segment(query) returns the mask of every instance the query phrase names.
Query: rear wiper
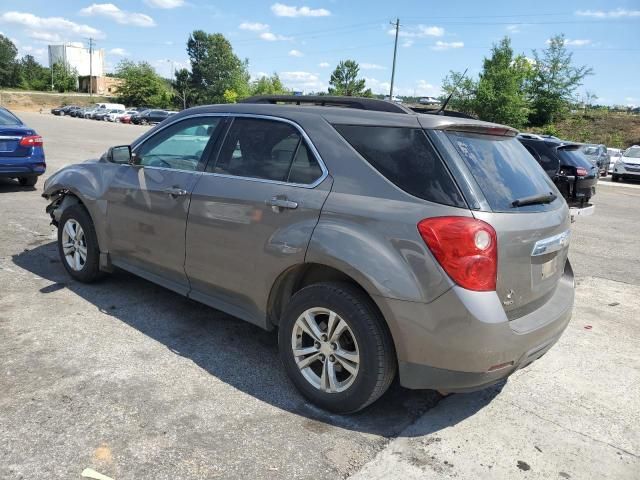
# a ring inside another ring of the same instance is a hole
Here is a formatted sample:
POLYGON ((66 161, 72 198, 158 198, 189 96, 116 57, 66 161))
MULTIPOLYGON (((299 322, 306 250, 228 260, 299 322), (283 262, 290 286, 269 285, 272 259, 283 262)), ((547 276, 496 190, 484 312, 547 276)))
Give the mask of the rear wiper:
POLYGON ((529 205, 541 204, 545 204, 553 202, 558 196, 550 192, 549 193, 541 194, 534 195, 517 199, 512 202, 512 207, 517 207, 529 205))

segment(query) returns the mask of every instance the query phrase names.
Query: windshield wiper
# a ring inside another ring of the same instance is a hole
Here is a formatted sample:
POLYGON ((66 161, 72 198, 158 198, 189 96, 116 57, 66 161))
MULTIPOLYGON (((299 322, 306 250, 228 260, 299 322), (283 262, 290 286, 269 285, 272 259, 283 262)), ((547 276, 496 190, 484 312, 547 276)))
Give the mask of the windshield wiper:
POLYGON ((512 202, 512 207, 519 207, 528 205, 543 204, 547 204, 552 202, 558 197, 550 191, 549 193, 541 194, 534 195, 517 199, 512 202))

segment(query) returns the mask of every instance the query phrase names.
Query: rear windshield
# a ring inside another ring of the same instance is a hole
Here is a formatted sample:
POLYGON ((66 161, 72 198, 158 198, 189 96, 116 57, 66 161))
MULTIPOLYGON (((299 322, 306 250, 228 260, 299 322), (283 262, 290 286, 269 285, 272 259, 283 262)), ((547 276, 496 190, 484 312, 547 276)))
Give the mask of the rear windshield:
POLYGON ((423 130, 411 128, 343 125, 333 125, 336 129, 357 152, 379 172, 398 187, 412 195, 432 202, 460 207, 466 207, 464 200, 445 166, 431 145, 423 130))
MULTIPOLYGON (((514 137, 495 136, 454 132, 446 132, 449 138, 473 175, 492 210, 500 212, 513 212, 515 208, 511 205, 514 200, 532 196, 548 194, 552 192, 558 195, 555 187, 543 169, 520 142, 514 137)), ((518 207, 527 211, 540 211, 549 208, 543 204, 518 207)))
POLYGON ((0 125, 20 125, 22 122, 16 117, 8 111, 3 109, 0 109, 0 125))
POLYGON ((595 146, 583 146, 582 148, 583 152, 587 155, 598 155, 599 153, 599 147, 595 146))
POLYGON ((559 147, 558 150, 558 155, 561 157, 562 165, 566 165, 576 167, 582 167, 587 169, 591 169, 593 165, 590 161, 586 159, 580 148, 572 147, 559 147))
POLYGON ((624 154, 625 157, 632 158, 640 158, 640 147, 632 147, 627 150, 624 154))

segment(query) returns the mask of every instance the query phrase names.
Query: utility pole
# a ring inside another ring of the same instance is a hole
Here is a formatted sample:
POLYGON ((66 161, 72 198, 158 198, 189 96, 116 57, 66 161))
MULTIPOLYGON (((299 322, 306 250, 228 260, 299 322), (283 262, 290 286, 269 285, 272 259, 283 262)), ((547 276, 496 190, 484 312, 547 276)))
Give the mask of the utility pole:
POLYGON ((393 101, 393 96, 394 82, 396 62, 397 50, 399 31, 399 18, 396 18, 396 22, 390 24, 395 26, 395 36, 394 51, 393 58, 392 71, 390 89, 390 93, 389 97, 390 101, 393 101))
POLYGON ((91 97, 93 94, 92 84, 92 80, 93 74, 92 76, 93 70, 92 68, 93 64, 92 58, 93 56, 93 40, 90 36, 89 41, 89 45, 90 65, 89 88, 89 93, 91 97))

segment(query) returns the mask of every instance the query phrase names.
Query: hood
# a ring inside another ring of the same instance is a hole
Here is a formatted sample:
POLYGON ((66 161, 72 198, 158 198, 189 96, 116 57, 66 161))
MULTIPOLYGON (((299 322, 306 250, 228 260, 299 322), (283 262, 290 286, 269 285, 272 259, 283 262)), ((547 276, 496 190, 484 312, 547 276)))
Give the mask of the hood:
POLYGON ((621 161, 625 163, 625 164, 636 165, 640 165, 640 158, 625 157, 621 157, 621 161))

